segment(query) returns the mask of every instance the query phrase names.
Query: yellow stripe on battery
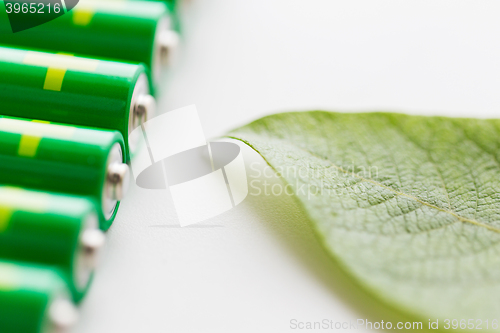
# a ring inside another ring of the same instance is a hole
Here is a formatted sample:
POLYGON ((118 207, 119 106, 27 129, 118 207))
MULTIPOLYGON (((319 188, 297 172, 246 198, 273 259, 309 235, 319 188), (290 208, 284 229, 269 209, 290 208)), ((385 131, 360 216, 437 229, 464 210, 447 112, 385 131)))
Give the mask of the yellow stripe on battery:
MULTIPOLYGON (((35 156, 38 149, 39 144, 41 140, 41 137, 37 136, 29 135, 22 135, 21 140, 19 145, 18 154, 20 156, 30 157, 34 157, 35 156)), ((51 123, 49 122, 43 121, 33 120, 33 122, 44 123, 51 123)))
POLYGON ((28 135, 22 135, 21 140, 19 145, 18 154, 20 156, 30 157, 34 157, 36 154, 39 144, 41 140, 41 137, 34 136, 28 135))
POLYGON ((73 13, 72 20, 74 25, 81 26, 86 26, 90 24, 95 13, 95 11, 89 8, 75 8, 74 10, 73 8, 73 13))
POLYGON ((61 91, 62 84, 67 70, 73 70, 85 72, 95 72, 99 64, 99 60, 81 58, 66 54, 50 54, 31 51, 28 51, 23 61, 24 64, 39 66, 48 68, 43 88, 44 90, 61 91))
POLYGON ((7 229, 12 216, 13 212, 12 208, 2 206, 1 204, 0 207, 0 233, 4 232, 7 229))
POLYGON ((43 89, 47 90, 60 91, 61 91, 62 84, 66 71, 66 69, 53 68, 48 68, 46 78, 45 80, 43 89))
POLYGON ((76 130, 75 127, 52 125, 47 122, 34 120, 30 122, 6 118, 0 118, 0 131, 21 134, 21 138, 18 151, 18 156, 31 157, 35 157, 41 140, 43 138, 68 139, 72 137, 76 130))

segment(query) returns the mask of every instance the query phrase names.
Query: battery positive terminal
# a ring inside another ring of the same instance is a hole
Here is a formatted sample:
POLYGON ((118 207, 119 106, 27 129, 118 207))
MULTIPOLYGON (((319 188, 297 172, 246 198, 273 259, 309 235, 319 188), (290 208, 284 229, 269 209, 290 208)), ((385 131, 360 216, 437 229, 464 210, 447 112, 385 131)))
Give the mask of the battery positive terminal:
POLYGON ((78 319, 78 313, 76 308, 69 300, 65 299, 57 299, 50 305, 49 312, 49 319, 51 330, 48 332, 55 333, 67 333, 76 323, 78 319))
POLYGON ((139 95, 135 103, 133 118, 133 129, 141 125, 154 116, 156 111, 156 101, 154 97, 148 94, 142 94, 144 95, 139 95))
POLYGON ((165 65, 171 65, 175 60, 178 49, 180 39, 178 33, 172 30, 164 30, 160 32, 158 40, 160 51, 161 64, 165 65))
POLYGON ((130 170, 128 165, 123 163, 119 163, 115 162, 108 165, 107 176, 107 195, 109 199, 114 200, 121 201, 125 195, 128 190, 130 179, 130 170))

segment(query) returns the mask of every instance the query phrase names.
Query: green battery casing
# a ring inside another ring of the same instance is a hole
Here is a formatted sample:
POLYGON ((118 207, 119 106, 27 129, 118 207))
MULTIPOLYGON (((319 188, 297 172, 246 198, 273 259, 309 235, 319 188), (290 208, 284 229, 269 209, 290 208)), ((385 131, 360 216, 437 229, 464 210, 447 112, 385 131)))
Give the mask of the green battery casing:
POLYGON ((9 116, 33 119, 115 130, 117 130, 124 136, 126 156, 129 161, 131 148, 135 149, 132 142, 129 146, 129 134, 133 129, 133 109, 138 96, 150 93, 149 85, 144 66, 117 62, 99 60, 47 53, 0 47, 0 114, 9 116))
POLYGON ((148 1, 157 1, 164 2, 168 7, 171 11, 175 10, 178 4, 178 0, 145 0, 148 1))
POLYGON ((165 3, 172 14, 171 13, 172 22, 172 26, 175 30, 180 31, 180 22, 178 12, 179 2, 181 1, 177 0, 142 0, 145 1, 157 1, 165 3))
POLYGON ((170 19, 171 14, 167 6, 163 2, 111 1, 93 1, 91 2, 82 2, 65 14, 51 21, 29 29, 13 33, 8 20, 5 6, 0 3, 0 44, 29 49, 37 49, 52 52, 62 52, 94 58, 102 58, 137 63, 144 63, 150 72, 152 80, 157 85, 161 67, 160 50, 158 44, 159 33, 164 29, 168 30, 171 24, 170 19))
POLYGON ((178 0, 165 0, 165 2, 167 5, 171 10, 175 10, 177 8, 178 0))
MULTIPOLYGON (((106 230, 111 226, 120 202, 109 205, 105 193, 105 186, 108 166, 110 157, 117 147, 123 151, 124 147, 123 136, 117 131, 100 130, 59 124, 51 124, 8 117, 0 116, 0 184, 17 186, 89 197, 100 204, 99 215, 101 229, 106 230)), ((120 156, 118 160, 125 162, 124 156, 120 156)))
POLYGON ((87 271, 83 262, 81 243, 82 233, 89 228, 96 228, 98 224, 97 212, 95 203, 87 199, 65 195, 60 195, 5 186, 0 186, 0 259, 36 263, 56 267, 63 273, 75 301, 80 301, 88 288, 93 272, 87 271))
POLYGON ((57 299, 67 299, 69 295, 62 277, 57 271, 44 267, 5 261, 0 261, 0 332, 5 333, 45 333, 48 326, 48 316, 49 308, 52 302, 57 299))

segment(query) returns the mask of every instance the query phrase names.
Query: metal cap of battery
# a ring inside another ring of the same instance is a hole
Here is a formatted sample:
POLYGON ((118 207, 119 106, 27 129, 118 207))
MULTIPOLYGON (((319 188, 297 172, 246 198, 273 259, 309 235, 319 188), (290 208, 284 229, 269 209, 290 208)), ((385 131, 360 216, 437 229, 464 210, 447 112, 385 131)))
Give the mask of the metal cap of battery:
POLYGON ((128 164, 114 162, 108 165, 107 175, 108 197, 113 200, 121 201, 124 197, 128 189, 130 181, 130 172, 128 164))
POLYGON ((99 229, 98 216, 93 212, 88 214, 83 222, 83 226, 79 238, 79 245, 76 251, 76 260, 74 266, 73 276, 75 281, 75 286, 77 290, 86 290, 93 273, 97 266, 100 253, 105 243, 105 234, 99 229))
POLYGON ((132 128, 135 128, 141 125, 154 116, 156 111, 156 101, 154 97, 149 94, 141 94, 136 99, 133 111, 132 123, 132 128))
POLYGON ((164 30, 160 32, 158 40, 160 52, 160 56, 162 64, 167 65, 171 65, 175 59, 179 44, 180 39, 178 33, 172 30, 164 30))
POLYGON ((119 143, 115 143, 108 156, 105 184, 103 190, 103 198, 102 207, 106 218, 109 219, 113 214, 116 208, 117 202, 123 199, 128 190, 130 181, 130 170, 128 165, 123 162, 123 153, 121 145, 119 143))
POLYGON ((157 25, 156 30, 153 53, 153 60, 150 68, 151 72, 153 85, 159 84, 161 80, 162 69, 163 67, 172 65, 177 57, 178 47, 180 39, 178 33, 172 30, 173 26, 171 17, 165 16, 160 19, 157 25))
MULTIPOLYGON (((154 97, 150 95, 150 91, 149 82, 146 74, 142 73, 137 79, 132 96, 130 105, 129 120, 129 124, 128 128, 129 134, 148 120, 154 118, 156 111, 156 101, 154 97)), ((138 142, 139 138, 132 135, 129 135, 128 140, 129 147, 131 156, 132 154, 133 156, 139 147, 138 142)))
POLYGON ((62 298, 56 298, 50 305, 48 311, 48 318, 50 327, 49 332, 52 333, 67 333, 76 323, 78 319, 78 312, 76 308, 68 299, 62 298))

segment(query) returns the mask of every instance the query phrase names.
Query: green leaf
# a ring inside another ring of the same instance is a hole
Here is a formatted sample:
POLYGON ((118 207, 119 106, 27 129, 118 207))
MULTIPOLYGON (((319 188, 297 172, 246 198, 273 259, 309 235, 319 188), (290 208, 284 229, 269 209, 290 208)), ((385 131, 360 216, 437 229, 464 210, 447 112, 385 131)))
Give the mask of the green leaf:
POLYGON ((500 316, 500 120, 410 116, 401 114, 377 113, 344 114, 317 111, 277 114, 263 118, 231 132, 228 136, 245 142, 259 152, 264 158, 288 183, 288 193, 294 192, 312 222, 326 249, 362 286, 385 302, 405 312, 423 318, 427 327, 427 318, 456 319, 482 319, 492 321, 500 316))

